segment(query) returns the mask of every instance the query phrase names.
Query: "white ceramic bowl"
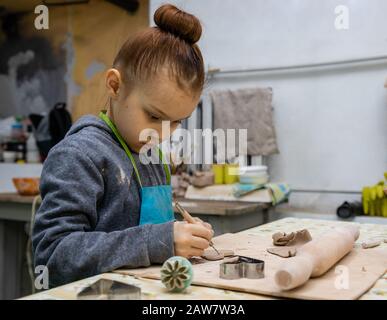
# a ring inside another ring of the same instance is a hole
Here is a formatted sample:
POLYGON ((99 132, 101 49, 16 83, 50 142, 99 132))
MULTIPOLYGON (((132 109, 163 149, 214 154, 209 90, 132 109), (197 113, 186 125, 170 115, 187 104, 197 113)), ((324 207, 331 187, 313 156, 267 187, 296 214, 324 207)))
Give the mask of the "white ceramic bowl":
POLYGON ((240 167, 239 174, 239 179, 240 183, 245 184, 263 184, 268 182, 269 181, 269 177, 267 171, 267 166, 247 166, 243 167, 240 167))
POLYGON ((269 175, 265 174, 264 175, 258 176, 249 176, 243 175, 239 177, 239 182, 243 184, 264 184, 268 182, 269 180, 269 175))

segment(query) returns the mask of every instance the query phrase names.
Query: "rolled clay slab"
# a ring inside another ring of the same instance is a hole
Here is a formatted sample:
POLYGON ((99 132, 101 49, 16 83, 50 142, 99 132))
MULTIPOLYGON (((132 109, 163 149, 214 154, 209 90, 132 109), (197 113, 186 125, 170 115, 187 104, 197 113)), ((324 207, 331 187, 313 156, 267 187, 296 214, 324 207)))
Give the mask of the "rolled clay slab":
POLYGON ((286 260, 279 268, 276 272, 274 277, 276 285, 282 290, 289 290, 300 286, 309 280, 310 277, 317 277, 322 275, 326 272, 342 258, 352 250, 354 243, 359 238, 359 227, 350 225, 343 227, 338 227, 329 231, 317 238, 309 242, 302 246, 297 248, 297 256, 286 260))
POLYGON ((233 250, 223 249, 218 249, 219 253, 219 254, 212 248, 210 248, 206 250, 202 256, 204 259, 212 261, 221 260, 225 258, 226 257, 235 255, 233 250))

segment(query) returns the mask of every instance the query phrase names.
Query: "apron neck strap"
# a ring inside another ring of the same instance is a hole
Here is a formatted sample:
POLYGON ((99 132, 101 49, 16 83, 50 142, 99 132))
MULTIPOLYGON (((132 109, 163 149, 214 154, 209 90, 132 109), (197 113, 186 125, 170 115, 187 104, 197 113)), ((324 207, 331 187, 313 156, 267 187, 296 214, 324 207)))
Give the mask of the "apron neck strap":
POLYGON ((171 184, 171 175, 170 170, 166 162, 165 160, 164 162, 164 157, 162 152, 160 148, 156 147, 158 148, 159 157, 160 161, 164 164, 163 165, 166 176, 166 180, 168 185, 171 184))
MULTIPOLYGON (((141 188, 142 188, 142 184, 139 172, 138 171, 135 161, 130 150, 114 124, 106 114, 106 111, 101 111, 99 115, 100 118, 107 124, 114 134, 120 143, 131 162, 141 188)), ((171 177, 168 165, 163 161, 163 156, 162 151, 158 148, 159 153, 159 157, 163 164, 166 175, 167 184, 170 184, 171 180, 171 177)))

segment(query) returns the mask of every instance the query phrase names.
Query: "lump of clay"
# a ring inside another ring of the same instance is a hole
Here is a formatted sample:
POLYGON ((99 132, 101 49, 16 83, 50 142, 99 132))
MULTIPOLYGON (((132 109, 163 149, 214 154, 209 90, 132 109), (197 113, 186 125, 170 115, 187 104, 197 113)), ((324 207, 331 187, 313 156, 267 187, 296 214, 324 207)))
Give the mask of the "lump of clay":
POLYGON ((196 187, 202 187, 209 186, 214 184, 214 175, 212 172, 200 171, 196 171, 193 176, 190 180, 191 184, 196 187))
POLYGON ((219 253, 219 254, 212 248, 205 250, 204 254, 202 256, 204 259, 212 261, 221 260, 225 258, 226 257, 235 255, 233 250, 222 249, 218 249, 219 253))
POLYGON ((223 259, 223 263, 236 263, 238 262, 240 257, 238 256, 228 256, 230 257, 226 257, 223 259))
POLYGON ((308 230, 307 229, 303 229, 298 231, 289 233, 279 232, 276 233, 272 235, 273 243, 273 245, 280 246, 297 246, 302 245, 312 240, 312 238, 308 230))

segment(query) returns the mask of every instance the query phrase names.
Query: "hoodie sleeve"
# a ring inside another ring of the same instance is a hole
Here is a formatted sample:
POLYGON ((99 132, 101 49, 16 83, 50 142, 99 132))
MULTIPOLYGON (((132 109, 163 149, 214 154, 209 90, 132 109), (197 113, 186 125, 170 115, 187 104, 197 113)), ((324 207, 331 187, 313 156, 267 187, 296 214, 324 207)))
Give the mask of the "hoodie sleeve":
POLYGON ((121 231, 108 232, 94 231, 98 218, 97 205, 104 192, 104 183, 103 178, 93 161, 83 152, 72 146, 62 146, 58 145, 52 149, 44 165, 40 186, 42 202, 35 219, 32 238, 33 244, 35 266, 40 265, 46 266, 48 270, 50 287, 59 285, 101 273, 107 272, 123 266, 133 267, 147 266, 153 263, 161 263, 174 254, 173 237, 173 222, 143 225, 129 228, 121 231))

